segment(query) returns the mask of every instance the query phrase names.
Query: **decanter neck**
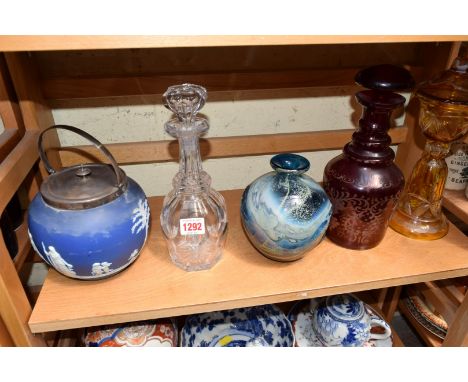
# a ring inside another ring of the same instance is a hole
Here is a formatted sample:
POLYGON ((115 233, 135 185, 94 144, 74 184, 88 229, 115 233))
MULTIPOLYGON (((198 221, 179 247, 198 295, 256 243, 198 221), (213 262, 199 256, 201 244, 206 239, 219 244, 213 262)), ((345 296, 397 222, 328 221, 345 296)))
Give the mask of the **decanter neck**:
POLYGON ((179 172, 182 173, 185 178, 189 178, 198 179, 199 175, 202 171, 201 160, 199 145, 199 138, 195 135, 183 135, 178 137, 179 145, 179 172))
POLYGON ((174 192, 187 192, 192 193, 205 192, 209 190, 211 183, 211 177, 203 170, 202 165, 199 146, 199 137, 196 135, 181 135, 178 137, 179 145, 179 171, 173 179, 174 192))
POLYGON ((207 131, 209 126, 206 119, 197 115, 198 111, 202 108, 205 103, 207 98, 206 89, 198 85, 188 84, 182 84, 169 87, 163 96, 164 105, 174 113, 175 117, 165 123, 165 131, 178 139, 179 143, 180 163, 179 171, 173 180, 173 185, 175 193, 182 192, 195 193, 208 191, 211 183, 211 179, 207 173, 202 170, 199 143, 199 137, 207 131))
POLYGON ((363 110, 358 129, 353 134, 352 141, 345 146, 344 153, 353 159, 370 163, 384 163, 393 161, 395 155, 393 151, 390 147, 391 139, 387 132, 391 125, 391 115, 394 109, 404 104, 405 98, 398 94, 389 91, 369 90, 357 92, 356 97, 359 103, 363 106, 363 110))

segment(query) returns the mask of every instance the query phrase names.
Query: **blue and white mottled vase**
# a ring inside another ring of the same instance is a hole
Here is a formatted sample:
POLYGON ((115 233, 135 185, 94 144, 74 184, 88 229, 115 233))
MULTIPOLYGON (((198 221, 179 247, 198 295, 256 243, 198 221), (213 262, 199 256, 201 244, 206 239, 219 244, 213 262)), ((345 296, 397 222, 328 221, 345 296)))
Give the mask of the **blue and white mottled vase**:
MULTIPOLYGON (((35 196, 28 209, 28 223, 30 240, 33 248, 45 262, 67 277, 79 279, 94 280, 108 277, 122 270, 135 261, 148 236, 150 212, 146 196, 140 186, 134 181, 126 176, 106 149, 100 148, 111 159, 112 165, 98 164, 89 164, 69 167, 57 172, 51 168, 42 150, 40 138, 39 143, 40 154, 45 166, 51 175, 42 183, 39 193, 35 196)), ((53 127, 74 131, 96 143, 95 139, 76 128, 61 125, 53 127)))
POLYGON ((304 173, 311 167, 309 161, 300 155, 292 154, 278 154, 271 159, 270 164, 275 171, 270 172, 258 178, 247 187, 243 194, 241 204, 241 219, 245 230, 250 240, 257 249, 268 258, 280 261, 292 261, 303 257, 305 253, 320 243, 328 227, 332 210, 332 205, 323 189, 311 178, 304 173))
POLYGON ((376 316, 368 314, 362 301, 350 294, 344 294, 327 297, 321 300, 312 310, 312 329, 318 341, 324 346, 353 347, 361 347, 371 339, 385 339, 391 337, 391 330, 388 324, 382 319, 376 316), (383 329, 384 333, 371 333, 371 326, 379 326, 383 329))

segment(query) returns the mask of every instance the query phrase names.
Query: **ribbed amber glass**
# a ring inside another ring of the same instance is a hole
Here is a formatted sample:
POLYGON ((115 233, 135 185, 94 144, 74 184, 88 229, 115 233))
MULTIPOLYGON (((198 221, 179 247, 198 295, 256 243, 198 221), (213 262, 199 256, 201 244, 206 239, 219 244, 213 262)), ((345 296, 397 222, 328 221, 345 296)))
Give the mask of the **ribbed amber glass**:
POLYGON ((424 153, 415 166, 390 222, 390 226, 399 233, 412 238, 427 240, 439 239, 448 233, 448 223, 442 212, 442 202, 444 186, 447 178, 448 169, 444 159, 449 153, 451 143, 461 138, 468 130, 468 44, 463 43, 458 56, 454 61, 451 68, 443 72, 435 78, 419 85, 415 93, 420 102, 419 125, 427 140, 424 153))

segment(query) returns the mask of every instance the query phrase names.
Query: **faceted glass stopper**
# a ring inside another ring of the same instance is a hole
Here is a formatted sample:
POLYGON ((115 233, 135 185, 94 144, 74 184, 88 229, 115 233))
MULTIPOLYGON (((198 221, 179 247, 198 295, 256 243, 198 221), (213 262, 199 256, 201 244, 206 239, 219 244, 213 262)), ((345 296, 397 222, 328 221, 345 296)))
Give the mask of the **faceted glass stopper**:
POLYGON ((174 112, 180 121, 188 122, 192 121, 194 117, 207 101, 207 92, 204 87, 197 85, 185 83, 187 84, 176 85, 169 87, 163 95, 164 106, 174 112))

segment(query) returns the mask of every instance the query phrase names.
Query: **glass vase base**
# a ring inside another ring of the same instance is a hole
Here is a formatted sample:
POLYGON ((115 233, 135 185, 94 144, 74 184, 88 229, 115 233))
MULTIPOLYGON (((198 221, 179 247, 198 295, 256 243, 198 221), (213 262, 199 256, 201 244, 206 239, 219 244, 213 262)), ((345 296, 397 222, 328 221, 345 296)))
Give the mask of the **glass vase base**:
POLYGON ((374 247, 378 246, 383 239, 383 237, 379 238, 378 241, 375 241, 371 243, 363 244, 358 243, 349 238, 349 240, 344 240, 344 239, 333 234, 329 232, 327 232, 327 238, 335 244, 341 247, 352 250, 358 251, 362 251, 374 248, 374 247))
POLYGON ((280 262, 292 262, 298 260, 302 258, 306 255, 307 249, 299 252, 289 251, 278 249, 274 250, 265 246, 261 243, 257 239, 246 226, 243 218, 241 219, 244 232, 255 249, 268 259, 280 262))
POLYGON ((390 221, 390 227, 397 232, 409 238, 423 240, 436 240, 445 236, 448 232, 449 226, 446 218, 442 213, 440 218, 429 221, 420 219, 416 217, 413 217, 401 212, 400 210, 396 210, 393 215, 390 221))

